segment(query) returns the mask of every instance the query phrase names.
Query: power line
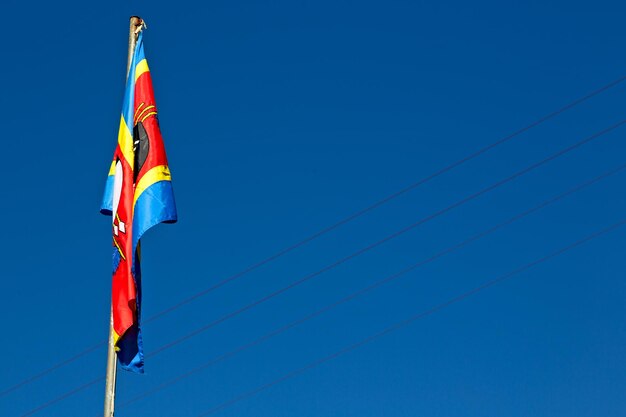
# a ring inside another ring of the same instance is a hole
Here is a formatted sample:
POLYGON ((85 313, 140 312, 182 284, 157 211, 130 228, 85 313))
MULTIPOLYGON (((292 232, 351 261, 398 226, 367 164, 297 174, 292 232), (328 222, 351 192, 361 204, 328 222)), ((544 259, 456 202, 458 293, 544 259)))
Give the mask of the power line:
POLYGON ((252 308, 312 279, 317 276, 342 264, 403 234, 422 224, 434 219, 507 183, 568 153, 616 129, 626 123, 625 119, 611 126, 581 140, 497 182, 454 203, 427 216, 410 225, 331 264, 259 299, 193 331, 182 337, 163 345, 145 357, 150 358, 187 340, 192 338, 213 327, 252 308))
POLYGON ((69 391, 51 400, 36 407, 21 415, 20 417, 25 417, 30 416, 61 401, 82 391, 87 388, 92 386, 105 380, 105 376, 100 376, 69 391))
POLYGON ((101 347, 106 345, 106 342, 100 342, 67 359, 52 366, 39 373, 32 376, 8 388, 0 393, 0 398, 16 390, 49 374, 56 370, 61 368, 92 352, 101 347))
MULTIPOLYGON (((557 116, 618 85, 626 80, 626 76, 622 76, 550 113, 543 116, 533 122, 510 134, 446 166, 408 186, 394 193, 389 195, 367 207, 356 212, 343 219, 260 261, 235 274, 230 276, 208 288, 198 292, 187 298, 167 308, 144 320, 144 324, 148 324, 209 293, 277 259, 342 226, 391 201, 474 159, 557 116)), ((99 343, 20 382, 11 386, 0 392, 0 398, 60 368, 101 347, 106 346, 107 340, 103 340, 99 343)))
MULTIPOLYGON (((432 256, 410 266, 398 272, 350 294, 306 316, 281 327, 253 341, 240 346, 169 380, 162 383, 155 387, 117 405, 118 410, 124 408, 138 401, 165 389, 207 368, 223 361, 237 354, 247 350, 306 322, 335 308, 399 278, 412 271, 460 249, 536 212, 569 196, 578 192, 626 169, 626 163, 614 169, 592 179, 584 182, 537 205, 473 236, 443 250, 432 256)), ((97 415, 101 417, 102 413, 97 415)))
POLYGON ((592 240, 616 229, 626 224, 626 220, 622 220, 614 224, 560 249, 554 252, 498 277, 433 307, 394 324, 377 333, 362 340, 346 347, 330 355, 324 357, 296 370, 286 374, 281 377, 238 396, 215 407, 197 416, 198 417, 203 417, 214 414, 222 410, 285 381, 295 377, 309 370, 332 360, 404 327, 420 319, 424 318, 472 296, 497 284, 507 280, 538 265, 554 258, 564 253, 592 240))
POLYGON ((193 331, 154 350, 146 358, 154 356, 202 333, 217 325, 243 313, 292 289, 314 278, 386 243, 410 231, 419 226, 445 214, 526 174, 612 131, 626 123, 626 119, 615 124, 569 146, 495 183, 421 219, 397 231, 338 260, 259 299, 198 328, 193 331))
POLYGON ((626 80, 626 76, 622 76, 598 89, 542 117, 520 129, 460 159, 400 190, 381 199, 371 205, 352 214, 339 221, 264 259, 204 290, 200 291, 172 306, 165 309, 146 319, 144 323, 149 323, 219 288, 224 285, 245 275, 322 236, 348 223, 417 188, 454 169, 507 142, 541 124, 614 87, 626 80))

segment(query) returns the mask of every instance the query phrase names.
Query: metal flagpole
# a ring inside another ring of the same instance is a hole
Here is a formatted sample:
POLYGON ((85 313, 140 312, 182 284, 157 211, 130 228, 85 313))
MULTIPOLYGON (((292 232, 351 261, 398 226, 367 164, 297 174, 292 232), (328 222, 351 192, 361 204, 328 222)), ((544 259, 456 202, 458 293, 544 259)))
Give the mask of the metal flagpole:
POLYGON ((105 391, 104 412, 104 417, 114 417, 115 388, 116 382, 116 373, 117 367, 113 333, 113 316, 111 311, 110 325, 108 347, 107 360, 106 383, 105 391))
MULTIPOLYGON (((108 349, 107 358, 106 385, 105 390, 104 413, 104 417, 113 417, 114 415, 116 376, 117 366, 116 355, 114 343, 113 318, 113 314, 111 309, 108 349)), ((135 48, 138 35, 144 24, 143 20, 137 16, 133 16, 130 18, 129 41, 128 48, 127 71, 126 79, 130 70, 130 65, 135 48)))

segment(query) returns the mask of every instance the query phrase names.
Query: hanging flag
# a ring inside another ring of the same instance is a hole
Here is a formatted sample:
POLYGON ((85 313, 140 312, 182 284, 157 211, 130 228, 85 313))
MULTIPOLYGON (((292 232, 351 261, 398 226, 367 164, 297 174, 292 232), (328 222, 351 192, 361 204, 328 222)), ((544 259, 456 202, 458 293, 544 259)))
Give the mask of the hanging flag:
POLYGON ((147 230, 160 223, 172 223, 178 221, 167 160, 159 125, 150 72, 145 58, 141 32, 140 31, 132 60, 127 80, 117 144, 106 184, 101 213, 112 216, 113 247, 112 309, 114 338, 118 361, 123 369, 143 373, 144 359, 140 327, 141 285, 140 254, 140 239, 147 230))

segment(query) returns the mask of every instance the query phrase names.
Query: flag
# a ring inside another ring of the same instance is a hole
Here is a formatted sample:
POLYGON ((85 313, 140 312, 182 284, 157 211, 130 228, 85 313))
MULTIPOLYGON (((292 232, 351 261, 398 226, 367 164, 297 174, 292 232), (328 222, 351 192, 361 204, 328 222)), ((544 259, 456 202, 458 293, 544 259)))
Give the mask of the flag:
POLYGON ((142 35, 140 31, 132 59, 127 80, 117 144, 107 179, 101 213, 112 216, 113 250, 112 307, 114 341, 119 363, 123 369, 143 373, 144 358, 140 327, 141 287, 140 252, 140 239, 147 230, 160 223, 172 223, 177 221, 177 215, 165 149, 159 126, 157 109, 154 98, 151 76, 144 53, 142 35))

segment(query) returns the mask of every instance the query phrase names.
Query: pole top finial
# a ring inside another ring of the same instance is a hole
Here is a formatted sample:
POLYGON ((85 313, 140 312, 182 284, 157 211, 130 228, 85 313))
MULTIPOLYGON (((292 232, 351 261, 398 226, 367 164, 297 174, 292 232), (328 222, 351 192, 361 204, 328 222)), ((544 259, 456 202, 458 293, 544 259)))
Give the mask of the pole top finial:
POLYGON ((131 16, 130 19, 131 27, 133 31, 134 34, 136 35, 143 30, 147 28, 147 26, 145 22, 141 17, 137 16, 131 16))

